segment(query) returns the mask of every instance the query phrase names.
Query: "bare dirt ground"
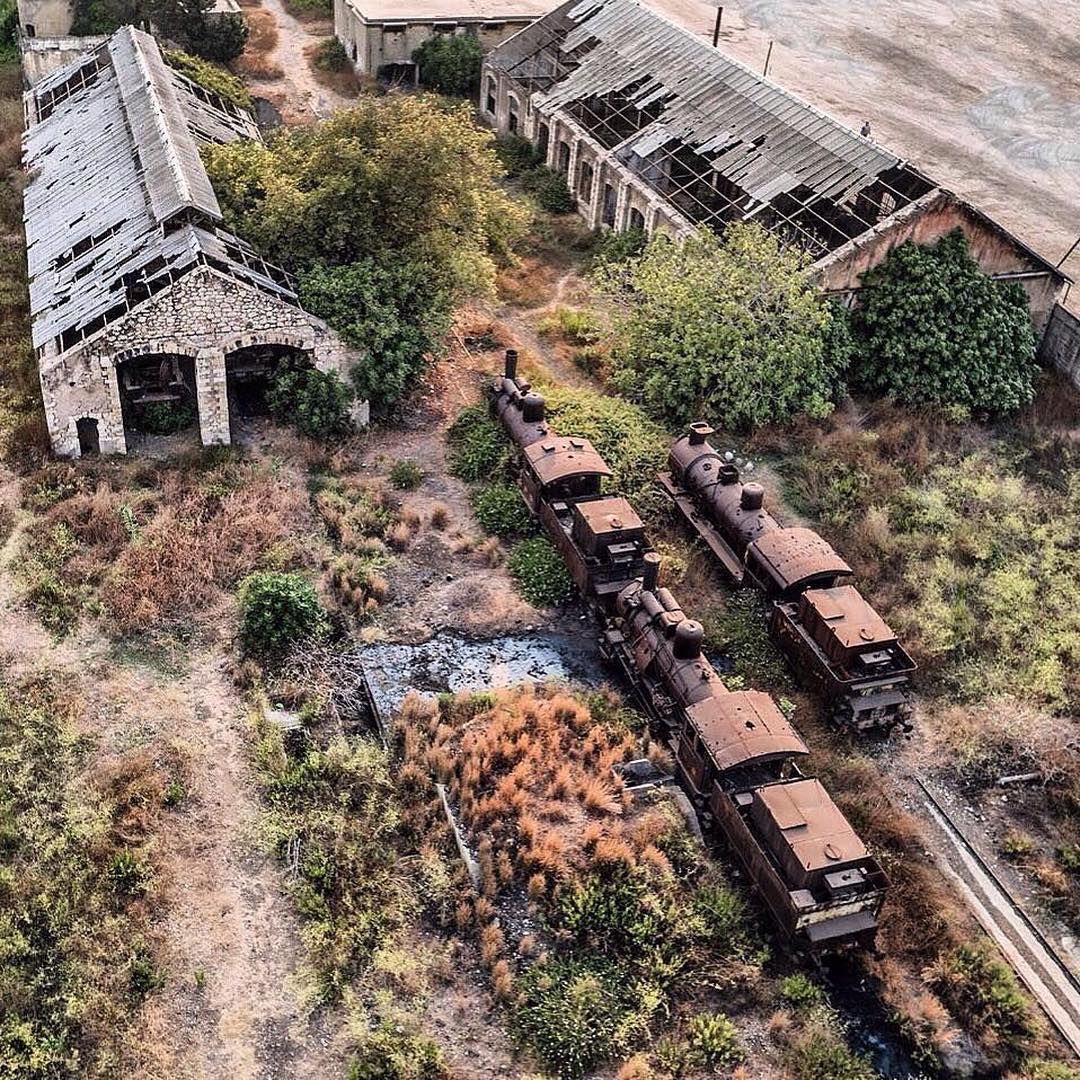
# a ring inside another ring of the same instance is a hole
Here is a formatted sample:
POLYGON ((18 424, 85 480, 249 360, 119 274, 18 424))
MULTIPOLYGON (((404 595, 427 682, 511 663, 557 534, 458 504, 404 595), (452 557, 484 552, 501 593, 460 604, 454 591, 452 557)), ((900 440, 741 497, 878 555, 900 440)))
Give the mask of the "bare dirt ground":
POLYGON ((316 42, 334 33, 331 22, 309 21, 302 22, 286 11, 280 0, 261 0, 259 6, 276 20, 278 35, 276 44, 266 59, 285 73, 284 78, 274 80, 246 79, 249 89, 253 96, 267 99, 277 108, 286 123, 303 123, 326 118, 336 111, 349 106, 354 98, 317 80, 309 61, 309 55, 316 42))
MULTIPOLYGON (((768 75, 777 82, 856 129, 869 119, 874 138, 992 216, 1051 262, 1059 261, 1080 233, 1080 44, 1075 5, 1001 0, 901 0, 892 4, 860 4, 845 0, 725 0, 719 47, 753 69, 761 72, 770 40, 774 42, 768 75)), ((717 10, 712 0, 647 0, 675 21, 711 40, 717 10)), ((1080 276, 1080 249, 1065 263, 1065 271, 1080 276)), ((1070 299, 1073 307, 1080 303, 1080 290, 1070 299)))

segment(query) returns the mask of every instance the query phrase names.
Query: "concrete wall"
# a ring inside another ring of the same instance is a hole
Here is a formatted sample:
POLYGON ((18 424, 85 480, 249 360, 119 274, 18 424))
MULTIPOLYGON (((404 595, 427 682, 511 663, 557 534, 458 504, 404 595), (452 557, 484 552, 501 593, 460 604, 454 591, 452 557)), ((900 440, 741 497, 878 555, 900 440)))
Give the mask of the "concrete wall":
POLYGON ((33 26, 33 37, 64 37, 69 35, 74 15, 73 4, 66 0, 18 0, 17 5, 21 32, 29 35, 28 26, 33 26))
POLYGON ((1037 260, 1003 230, 948 192, 935 189, 816 263, 819 282, 826 291, 844 294, 856 293, 861 286, 862 275, 882 262, 893 248, 908 240, 924 245, 932 243, 959 227, 965 233, 972 256, 986 274, 1006 280, 1015 280, 1025 288, 1036 332, 1041 333, 1065 283, 1064 279, 1037 260))
POLYGON ((639 213, 646 232, 662 231, 676 238, 694 232, 694 225, 634 174, 564 112, 545 114, 536 109, 523 88, 505 74, 485 63, 482 73, 479 106, 480 116, 502 135, 511 132, 511 103, 517 103, 518 133, 539 146, 541 124, 548 128, 546 164, 563 172, 576 199, 578 212, 591 228, 611 228, 619 232, 629 228, 639 213), (611 187, 614 198, 613 221, 604 221, 605 187, 611 187), (591 191, 584 188, 581 164, 586 162, 594 171, 591 191), (489 79, 494 81, 495 110, 488 110, 489 79), (564 169, 561 164, 560 145, 565 145, 570 153, 564 169))
MULTIPOLYGON (((40 375, 47 422, 54 451, 63 456, 79 456, 77 421, 81 418, 97 419, 101 453, 126 453, 127 447, 116 366, 136 356, 161 353, 185 356, 194 360, 201 441, 206 445, 231 442, 224 357, 237 349, 260 344, 287 345, 309 353, 317 369, 336 372, 345 380, 356 358, 323 323, 294 306, 207 267, 200 267, 63 356, 42 365, 40 375)), ((357 410, 355 419, 367 423, 366 403, 357 410)))
POLYGON ((532 22, 532 17, 499 22, 462 18, 457 21, 397 21, 388 27, 379 22, 366 23, 359 13, 345 0, 334 0, 335 33, 345 46, 358 73, 377 76, 382 68, 388 65, 411 65, 413 51, 438 33, 451 33, 458 36, 469 35, 476 37, 484 52, 488 52, 507 38, 532 22))
POLYGON ((1059 304, 1055 306, 1048 321, 1047 328, 1039 347, 1038 359, 1044 366, 1053 367, 1080 389, 1080 319, 1059 304))

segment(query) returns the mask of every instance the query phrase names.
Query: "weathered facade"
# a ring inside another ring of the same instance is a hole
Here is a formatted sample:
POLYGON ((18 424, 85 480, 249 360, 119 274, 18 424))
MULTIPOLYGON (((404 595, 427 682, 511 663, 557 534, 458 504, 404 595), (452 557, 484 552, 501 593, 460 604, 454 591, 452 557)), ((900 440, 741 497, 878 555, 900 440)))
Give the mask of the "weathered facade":
POLYGON ((412 60, 412 51, 437 34, 467 35, 476 38, 486 52, 538 18, 550 7, 548 0, 334 0, 335 34, 345 47, 357 72, 375 77, 401 78, 411 82, 416 80, 416 66, 412 60))
MULTIPOLYGON (((220 209, 199 155, 198 144, 259 137, 251 117, 167 67, 152 37, 126 26, 97 49, 43 80, 25 96, 28 127, 24 140, 24 160, 29 177, 24 201, 33 338, 51 441, 57 454, 125 453, 156 408, 178 409, 191 416, 205 445, 232 441, 232 413, 240 400, 254 401, 282 360, 308 364, 346 377, 355 359, 324 323, 302 309, 287 274, 263 261, 251 247, 222 228, 220 209)), ((366 420, 366 406, 360 406, 356 418, 366 420)))
POLYGON ((479 102, 481 114, 501 132, 517 132, 534 142, 550 167, 564 174, 584 219, 593 228, 660 230, 679 237, 703 226, 721 230, 727 222, 752 220, 807 251, 825 289, 850 300, 861 286, 861 276, 905 238, 928 244, 959 226, 968 237, 973 255, 991 276, 1019 281, 1027 291, 1036 328, 1041 331, 1068 278, 985 216, 867 137, 856 133, 634 0, 571 0, 497 47, 485 60, 479 102))

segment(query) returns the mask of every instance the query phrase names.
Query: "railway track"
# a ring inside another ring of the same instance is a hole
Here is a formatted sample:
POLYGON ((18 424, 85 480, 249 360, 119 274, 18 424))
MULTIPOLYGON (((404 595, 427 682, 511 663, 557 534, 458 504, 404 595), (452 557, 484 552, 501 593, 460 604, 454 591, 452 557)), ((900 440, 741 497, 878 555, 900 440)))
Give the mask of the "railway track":
POLYGON ((979 923, 996 944, 1061 1036, 1076 1054, 1080 1057, 1080 980, 955 823, 943 805, 921 778, 913 776, 930 818, 949 842, 948 854, 938 854, 937 861, 941 869, 956 885, 979 923))

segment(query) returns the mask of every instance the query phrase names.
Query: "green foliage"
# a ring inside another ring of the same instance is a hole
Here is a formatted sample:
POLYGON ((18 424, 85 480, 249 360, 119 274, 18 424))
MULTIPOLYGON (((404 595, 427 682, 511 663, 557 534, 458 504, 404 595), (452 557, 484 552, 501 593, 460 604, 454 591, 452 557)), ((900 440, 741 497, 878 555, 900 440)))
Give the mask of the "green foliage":
POLYGON ((785 1062, 795 1080, 878 1080, 878 1075, 866 1058, 853 1052, 843 1039, 838 1023, 832 1014, 826 1013, 815 1018, 795 1038, 785 1054, 785 1062))
POLYGON ((10 63, 19 61, 18 37, 19 17, 16 0, 3 0, 0 4, 0 63, 10 63))
POLYGON ((343 43, 336 37, 332 36, 324 39, 320 42, 314 53, 313 61, 315 66, 323 71, 338 72, 349 70, 351 66, 349 55, 343 43))
POLYGON ((394 462, 389 472, 389 478, 393 487, 400 490, 415 490, 422 482, 424 474, 418 463, 412 459, 401 459, 394 462))
POLYGON ((1073 1066, 1062 1061, 1039 1059, 1029 1059, 1022 1064, 1019 1075, 1023 1080, 1080 1080, 1080 1072, 1073 1066))
POLYGON ((929 982, 956 1016, 963 1017, 965 1026, 976 1032, 989 1033, 1002 1045, 1012 1051, 1023 1050, 1041 1028, 1012 972, 998 957, 989 942, 985 940, 973 945, 962 945, 941 956, 927 973, 929 982))
POLYGON ((151 402, 142 407, 138 426, 146 433, 156 435, 169 435, 177 433, 189 427, 196 422, 197 412, 189 402, 151 402))
POLYGON ((333 15, 333 0, 282 0, 286 9, 294 17, 301 20, 318 20, 331 19, 333 15))
POLYGON ((467 482, 487 481, 501 477, 507 468, 510 457, 509 441, 501 425, 491 418, 483 402, 464 407, 446 433, 450 445, 449 470, 456 477, 467 482))
POLYGON ((167 63, 204 89, 241 108, 251 109, 253 104, 249 93, 241 80, 226 70, 201 58, 178 49, 163 49, 162 54, 167 63))
POLYGON ((705 417, 727 428, 747 428, 771 422, 782 422, 801 412, 817 418, 829 413, 842 388, 841 359, 828 355, 825 338, 834 313, 804 276, 805 257, 756 224, 729 225, 721 237, 705 230, 677 243, 659 234, 653 237, 638 258, 601 266, 595 276, 598 286, 610 299, 613 311, 611 380, 618 389, 640 401, 649 412, 677 426, 705 417))
POLYGON ((599 327, 595 314, 587 309, 580 309, 558 306, 551 314, 543 318, 538 325, 538 329, 541 334, 559 334, 573 345, 587 345, 595 343, 599 335, 599 327))
POLYGON ((471 493, 470 500, 474 514, 486 533, 501 537, 523 536, 532 531, 532 521, 519 491, 509 484, 497 482, 480 487, 471 493))
POLYGON ((577 206, 577 202, 562 174, 541 164, 520 173, 520 180, 524 189, 532 194, 540 208, 552 214, 565 214, 573 212, 577 206))
POLYGON ((241 13, 212 13, 213 0, 139 0, 148 19, 152 22, 161 37, 177 44, 184 50, 205 60, 226 63, 238 57, 243 50, 248 37, 248 27, 241 13))
POLYGON ((149 9, 144 0, 75 0, 73 7, 73 17, 71 32, 75 36, 109 34, 123 25, 139 25, 148 17, 149 9))
POLYGON ((353 396, 348 386, 333 372, 323 372, 305 365, 282 365, 275 373, 267 394, 267 400, 271 413, 278 422, 291 424, 299 433, 318 439, 328 440, 346 433, 351 425, 349 409, 353 396))
POLYGON ((348 1080, 441 1080, 451 1075, 441 1050, 432 1040, 423 1035, 404 1032, 390 1025, 385 1025, 365 1038, 349 1068, 348 1080))
POLYGON ((314 589, 306 579, 295 573, 263 572, 250 575, 241 582, 238 593, 240 601, 241 619, 240 634, 245 653, 268 661, 284 656, 292 645, 322 633, 325 627, 325 616, 314 589))
POLYGON ((523 973, 518 984, 520 1000, 512 1016, 511 1029, 516 1039, 529 1045, 557 1076, 574 1080, 584 1076, 593 1068, 627 1046, 629 1038, 640 1028, 641 1004, 619 965, 596 958, 581 959, 557 958, 532 966, 523 973))
POLYGON ((131 851, 125 849, 114 852, 106 863, 103 875, 110 888, 121 898, 131 898, 145 895, 150 886, 152 875, 150 866, 131 851))
MULTIPOLYGON (((386 750, 370 738, 337 736, 324 748, 306 746, 298 758, 285 752, 281 730, 267 725, 263 727, 257 753, 269 810, 268 828, 272 845, 284 860, 298 853, 292 891, 304 924, 303 932, 324 1000, 337 1000, 356 977, 368 969, 375 950, 387 945, 416 908, 416 900, 400 870, 394 842, 399 830, 398 808, 386 750)), ((389 1068, 394 1056, 381 1056, 377 1049, 390 1050, 388 1043, 377 1043, 370 1062, 389 1068)), ((359 1073, 363 1076, 394 1076, 392 1072, 359 1073)))
POLYGON ((555 605, 568 599, 573 593, 573 583, 565 564, 556 549, 543 537, 538 536, 521 540, 512 548, 508 561, 508 569, 521 595, 530 603, 539 607, 555 605))
POLYGON ((414 378, 422 370, 426 355, 435 352, 450 323, 452 300, 451 292, 437 285, 438 268, 419 261, 409 261, 364 259, 347 265, 332 268, 320 265, 300 275, 300 295, 304 306, 333 325, 346 341, 365 356, 351 374, 358 394, 377 407, 389 405, 406 395, 414 378))
POLYGON ((884 262, 864 275, 861 302, 854 315, 860 359, 853 368, 853 375, 864 387, 908 403, 938 403, 962 406, 974 412, 996 414, 1012 411, 1030 402, 1034 396, 1034 336, 1024 291, 1018 283, 997 282, 984 274, 969 254, 965 235, 958 229, 931 246, 922 247, 909 241, 894 249, 884 262))
POLYGON ((737 673, 753 686, 790 686, 790 677, 784 660, 768 633, 768 615, 765 602, 757 590, 741 589, 725 595, 722 605, 706 609, 702 615, 707 650, 725 653, 733 662, 737 673))
POLYGON ((797 972, 782 979, 779 987, 781 997, 798 1011, 803 1012, 812 1010, 825 1004, 825 995, 820 986, 812 981, 803 973, 797 972))
POLYGON ((732 1068, 744 1059, 745 1055, 739 1043, 737 1030, 731 1020, 723 1014, 710 1014, 702 1013, 691 1018, 684 1033, 689 1053, 690 1064, 697 1067, 732 1068))
POLYGON ((91 1078, 115 1077, 117 1060, 139 1002, 163 980, 142 938, 141 905, 128 902, 139 893, 126 869, 116 876, 116 868, 146 865, 136 848, 139 836, 128 824, 124 839, 110 826, 119 809, 110 797, 84 782, 85 748, 74 733, 75 703, 66 701, 54 681, 40 677, 0 686, 0 958, 0 1073, 13 1078, 81 1076, 91 1078))
POLYGON ((483 52, 477 39, 467 35, 445 34, 435 34, 412 52, 412 61, 418 65, 421 84, 442 94, 471 98, 478 88, 483 52))
POLYGON ((629 228, 622 231, 609 230, 603 233, 595 244, 591 254, 591 268, 595 273, 605 267, 614 267, 628 262, 641 256, 648 241, 648 235, 643 229, 629 228))
POLYGON ((523 173, 542 165, 543 161, 538 151, 530 140, 517 134, 497 136, 496 152, 507 176, 511 178, 519 177, 523 173))
POLYGON ((646 520, 664 502, 656 490, 655 473, 663 466, 670 440, 664 430, 647 416, 640 407, 619 397, 602 395, 593 391, 560 387, 537 387, 544 398, 553 428, 589 439, 613 471, 610 489, 624 494, 646 520))

